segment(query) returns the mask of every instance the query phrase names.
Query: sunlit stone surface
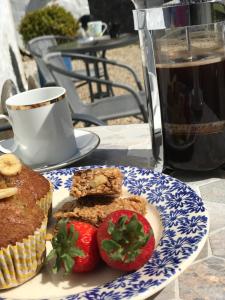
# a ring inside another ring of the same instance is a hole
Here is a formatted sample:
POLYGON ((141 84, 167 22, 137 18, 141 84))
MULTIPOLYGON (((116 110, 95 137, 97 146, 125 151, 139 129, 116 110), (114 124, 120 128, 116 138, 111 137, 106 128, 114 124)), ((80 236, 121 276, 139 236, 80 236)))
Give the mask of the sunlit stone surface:
POLYGON ((221 300, 225 299, 225 261, 221 259, 215 257, 211 257, 206 260, 195 264, 188 268, 184 274, 179 277, 179 293, 181 299, 196 300, 209 300, 214 299, 221 300))

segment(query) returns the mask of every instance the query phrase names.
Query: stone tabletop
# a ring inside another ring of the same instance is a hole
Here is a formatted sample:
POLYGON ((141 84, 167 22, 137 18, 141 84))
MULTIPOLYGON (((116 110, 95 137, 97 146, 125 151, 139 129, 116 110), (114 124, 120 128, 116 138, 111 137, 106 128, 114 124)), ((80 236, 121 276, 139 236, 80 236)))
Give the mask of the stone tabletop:
MULTIPOLYGON (((225 300, 225 173, 222 169, 216 171, 200 173, 184 172, 177 171, 171 174, 171 176, 178 178, 193 188, 202 198, 208 210, 210 218, 210 231, 208 239, 204 247, 199 255, 189 268, 163 290, 149 299, 153 300, 225 300)), ((109 164, 124 165, 129 165, 141 167, 151 168, 151 143, 148 124, 133 124, 131 125, 105 126, 99 127, 91 127, 85 130, 93 131, 98 134, 101 140, 99 147, 89 156, 85 159, 76 163, 76 165, 109 164)))
POLYGON ((85 130, 94 132, 99 135, 100 139, 100 144, 96 150, 89 156, 84 160, 78 162, 74 165, 82 165, 105 164, 113 164, 120 165, 118 164, 150 168, 153 165, 151 161, 151 142, 149 133, 149 129, 147 124, 134 124, 130 125, 120 125, 108 126, 90 127, 85 130))

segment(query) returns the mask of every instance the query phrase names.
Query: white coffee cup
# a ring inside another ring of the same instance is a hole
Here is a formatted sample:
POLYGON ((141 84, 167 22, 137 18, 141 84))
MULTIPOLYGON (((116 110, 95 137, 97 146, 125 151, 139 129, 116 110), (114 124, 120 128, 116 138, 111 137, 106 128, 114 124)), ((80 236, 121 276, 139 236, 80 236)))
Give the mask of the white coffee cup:
POLYGON ((4 115, 0 115, 0 119, 7 119, 12 126, 14 135, 13 147, 5 148, 0 144, 0 150, 4 153, 15 153, 26 165, 37 165, 41 164, 52 165, 62 162, 70 158, 77 150, 71 115, 68 105, 65 98, 65 89, 61 87, 48 87, 35 89, 14 95, 6 100, 6 105, 9 116, 4 115))
POLYGON ((88 27, 87 31, 89 36, 94 37, 99 37, 103 35, 107 29, 107 24, 101 21, 91 21, 90 23, 89 21, 87 25, 88 27))

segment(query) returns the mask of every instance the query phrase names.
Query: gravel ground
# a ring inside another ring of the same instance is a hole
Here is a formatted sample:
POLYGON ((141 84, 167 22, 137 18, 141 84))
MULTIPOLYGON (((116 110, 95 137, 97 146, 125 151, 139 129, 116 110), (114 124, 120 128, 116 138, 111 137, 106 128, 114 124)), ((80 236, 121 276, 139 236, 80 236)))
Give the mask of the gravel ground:
MULTIPOLYGON (((106 55, 108 59, 114 60, 121 63, 126 64, 133 68, 143 83, 142 69, 141 60, 141 55, 139 45, 135 44, 130 46, 125 47, 111 50, 107 51, 106 55)), ((127 84, 137 90, 135 83, 132 77, 129 72, 120 68, 113 66, 109 66, 108 70, 109 70, 110 79, 118 82, 127 84)), ((23 59, 25 72, 27 79, 29 75, 35 76, 36 71, 36 66, 34 60, 24 56, 23 59)), ((117 124, 125 124, 138 123, 143 122, 139 118, 133 117, 124 118, 112 120, 106 122, 110 125, 117 124)), ((82 100, 86 102, 90 101, 88 95, 88 90, 87 86, 84 86, 80 88, 79 87, 78 92, 82 100)), ((120 89, 113 89, 116 95, 122 94, 125 92, 120 89)), ((77 69, 82 68, 81 62, 76 67, 77 69)), ((78 127, 83 126, 80 124, 75 125, 78 127)))

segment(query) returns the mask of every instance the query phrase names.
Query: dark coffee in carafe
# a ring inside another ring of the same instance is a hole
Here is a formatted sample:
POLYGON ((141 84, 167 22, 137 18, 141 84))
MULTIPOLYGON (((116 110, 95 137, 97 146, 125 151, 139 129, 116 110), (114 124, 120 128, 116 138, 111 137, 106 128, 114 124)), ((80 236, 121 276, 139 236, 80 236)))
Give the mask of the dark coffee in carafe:
POLYGON ((196 55, 191 61, 179 59, 174 59, 173 63, 157 63, 157 74, 161 107, 163 132, 165 162, 165 166, 170 168, 192 170, 208 170, 217 168, 221 166, 225 163, 225 58, 222 53, 225 50, 211 53, 203 57, 196 55))

